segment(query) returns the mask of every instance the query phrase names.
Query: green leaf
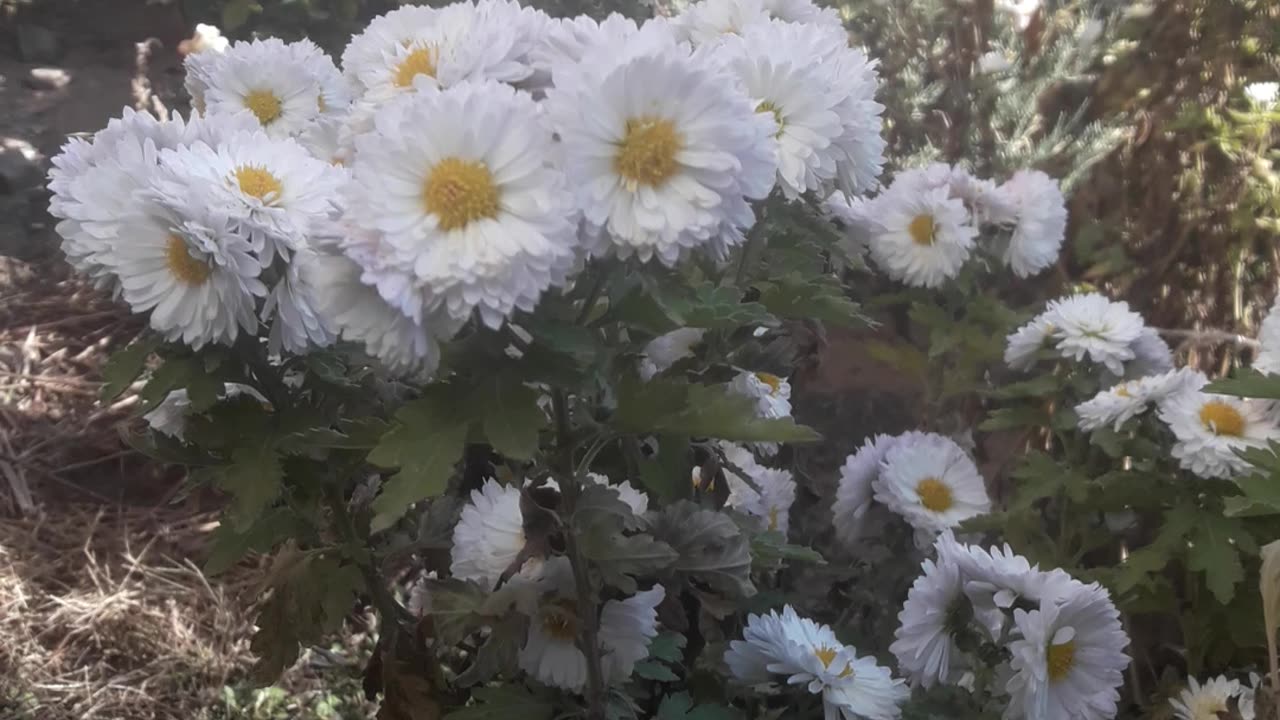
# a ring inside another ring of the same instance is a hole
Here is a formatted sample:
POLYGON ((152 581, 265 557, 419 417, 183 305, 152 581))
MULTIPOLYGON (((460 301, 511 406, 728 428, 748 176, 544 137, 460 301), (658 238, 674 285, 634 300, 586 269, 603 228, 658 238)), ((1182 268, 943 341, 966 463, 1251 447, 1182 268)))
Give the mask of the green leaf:
POLYGON ((997 389, 990 392, 990 396, 999 399, 1042 398, 1051 396, 1060 391, 1061 387, 1058 378, 1052 375, 1043 375, 1032 379, 1006 384, 997 389))
POLYGON ((456 645, 485 622, 479 611, 490 594, 476 582, 452 579, 429 579, 425 581, 427 604, 426 613, 433 620, 434 636, 438 642, 446 646, 456 645))
POLYGON ((928 377, 928 360, 924 353, 913 346, 903 343, 891 343, 879 340, 867 340, 863 346, 864 350, 871 358, 900 372, 922 381, 928 377))
POLYGON ((263 605, 256 623, 258 628, 249 647, 258 657, 253 673, 255 680, 263 685, 273 682, 298 658, 300 644, 318 643, 325 635, 340 628, 345 617, 351 610, 362 581, 358 570, 333 557, 304 554, 287 548, 278 554, 272 569, 271 595, 263 605))
POLYGON ((755 534, 751 539, 751 553, 756 566, 762 568, 780 568, 784 561, 801 562, 825 566, 826 562, 821 554, 812 548, 789 544, 782 533, 774 531, 755 534))
POLYGON ((483 428, 488 442, 501 454, 509 458, 520 460, 530 460, 538 451, 539 431, 546 425, 546 416, 538 404, 539 393, 515 380, 500 378, 482 390, 483 428))
POLYGON ((677 682, 679 678, 670 667, 660 662, 650 660, 646 660, 637 663, 634 668, 634 674, 642 679, 659 682, 677 682))
POLYGON ((616 488, 600 483, 584 483, 584 487, 576 502, 572 523, 577 532, 586 532, 595 527, 603 525, 610 531, 635 527, 639 524, 631 507, 621 499, 620 493, 616 488))
POLYGON ((228 0, 222 11, 222 30, 230 32, 245 24, 254 10, 254 4, 249 0, 228 0))
POLYGON ((142 374, 146 367, 146 360, 161 343, 159 337, 147 336, 136 341, 125 348, 113 354, 103 368, 102 373, 104 384, 101 389, 101 400, 111 401, 120 395, 142 374))
POLYGON ((798 273, 790 273, 766 283, 756 283, 756 287, 761 291, 760 302, 769 312, 780 317, 808 320, 816 320, 832 325, 849 327, 874 325, 872 321, 862 313, 859 305, 847 297, 839 281, 829 276, 808 276, 798 273))
POLYGON ((656 380, 642 382, 634 378, 624 378, 617 387, 618 407, 612 421, 621 431, 639 434, 673 434, 724 439, 739 442, 768 442, 793 443, 816 442, 821 436, 810 428, 796 424, 792 418, 765 419, 756 416, 755 401, 721 386, 690 384, 674 380, 656 380))
POLYGON ((471 694, 476 701, 475 705, 445 714, 446 720, 509 720, 514 717, 523 720, 548 720, 555 714, 555 705, 549 700, 541 698, 518 686, 508 686, 477 688, 471 694))
POLYGON ((719 597, 736 600, 752 596, 756 591, 750 577, 752 561, 749 542, 732 518, 723 513, 701 509, 692 501, 682 500, 666 507, 653 521, 653 535, 669 545, 679 554, 672 567, 676 571, 698 582, 694 589, 707 601, 715 601, 719 597))
POLYGON ((1051 419, 1045 407, 1041 405, 1025 405, 1015 407, 1001 408, 994 410, 987 419, 980 424, 978 429, 985 432, 1012 429, 1026 429, 1036 427, 1049 426, 1051 419))
POLYGON ((288 538, 305 531, 305 525, 287 508, 281 507, 272 509, 259 515, 248 528, 238 531, 233 522, 222 522, 212 534, 208 556, 203 567, 203 572, 210 576, 219 574, 234 566, 249 553, 268 553, 288 538))
POLYGON ((684 319, 685 326, 714 329, 719 328, 732 329, 745 326, 776 325, 776 319, 759 302, 744 302, 738 289, 731 287, 720 287, 708 282, 693 288, 692 297, 673 302, 668 302, 667 306, 684 319))
POLYGON ((1197 523, 1202 513, 1198 506, 1188 504, 1177 506, 1164 514, 1164 521, 1151 543, 1130 553, 1128 557, 1118 569, 1111 584, 1120 592, 1126 592, 1135 588, 1151 585, 1153 581, 1185 547, 1187 535, 1197 523))
POLYGON ((691 480, 692 464, 689 453, 690 441, 687 436, 677 435, 657 435, 658 450, 655 456, 639 461, 639 481, 656 499, 667 502, 689 497, 691 490, 691 480))
POLYGON ((682 651, 687 643, 685 636, 678 633, 668 631, 660 633, 650 641, 649 650, 649 658, 673 664, 679 664, 683 659, 682 651))
POLYGON ((350 420, 341 419, 334 426, 316 427, 292 433, 281 440, 279 447, 285 454, 302 454, 312 449, 369 450, 377 446, 381 438, 388 431, 388 423, 380 418, 368 417, 350 420))
POLYGON ((268 446, 240 447, 233 450, 230 464, 201 469, 197 475, 198 479, 211 482, 217 488, 231 495, 233 500, 228 513, 228 518, 236 532, 246 532, 280 494, 284 477, 281 459, 274 449, 268 446))
POLYGON ((625 535, 619 532, 611 531, 604 525, 596 525, 592 530, 584 535, 582 544, 584 555, 597 566, 607 583, 628 594, 636 593, 637 585, 632 576, 653 574, 672 565, 680 557, 672 547, 646 534, 625 535))
POLYGON ((1203 392, 1251 398, 1270 399, 1275 400, 1280 398, 1280 375, 1264 374, 1254 370, 1242 370, 1233 377, 1216 380, 1203 388, 1203 392))
POLYGON ((719 704, 703 704, 695 707, 688 693, 683 692, 665 697, 660 705, 654 720, 736 720, 741 716, 735 711, 719 704))
POLYGON ((217 401, 224 388, 224 384, 220 381, 196 358, 170 358, 157 368, 139 394, 144 409, 151 410, 175 390, 186 388, 190 402, 190 407, 193 412, 201 412, 212 407, 217 401))
POLYGON ((1194 526, 1188 551, 1188 564, 1191 569, 1204 573, 1207 585, 1219 602, 1225 605, 1230 603, 1235 593, 1235 587, 1244 578, 1244 568, 1239 556, 1241 546, 1252 546, 1254 542, 1241 521, 1204 512, 1194 526))
POLYGON ((395 416, 398 423, 389 430, 369 455, 369 462, 384 468, 400 468, 383 486, 381 492, 371 505, 375 514, 370 527, 375 531, 385 529, 395 523, 411 505, 421 500, 441 494, 446 489, 456 463, 461 458, 470 422, 459 421, 457 392, 446 385, 427 389, 422 398, 405 405, 395 416))

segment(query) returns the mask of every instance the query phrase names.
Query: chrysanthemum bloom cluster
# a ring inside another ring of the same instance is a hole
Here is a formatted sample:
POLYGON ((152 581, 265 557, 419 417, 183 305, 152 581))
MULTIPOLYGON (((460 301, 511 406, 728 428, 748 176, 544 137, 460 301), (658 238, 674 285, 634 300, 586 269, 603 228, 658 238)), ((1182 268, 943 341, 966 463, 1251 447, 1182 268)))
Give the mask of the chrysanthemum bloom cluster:
POLYGON ((916 530, 918 540, 928 547, 940 532, 957 526, 965 520, 989 512, 990 504, 984 481, 972 459, 954 440, 934 433, 910 432, 897 436, 879 435, 869 439, 858 452, 848 457, 842 469, 833 510, 833 521, 837 536, 849 549, 857 549, 864 535, 873 500, 903 519, 916 530))
POLYGON ((676 20, 556 19, 508 0, 480 0, 440 8, 404 7, 376 19, 343 51, 341 69, 313 43, 273 40, 204 44, 187 58, 187 84, 197 115, 189 122, 128 112, 89 142, 73 141, 56 160, 50 183, 65 251, 76 267, 114 288, 164 336, 190 344, 229 343, 268 324, 273 351, 298 353, 342 339, 356 342, 394 371, 431 371, 438 360, 438 345, 473 318, 495 329, 518 311, 531 311, 547 290, 568 286, 589 256, 614 255, 673 264, 695 252, 722 259, 756 221, 752 204, 779 188, 786 195, 865 192, 884 165, 875 64, 849 44, 835 16, 802 0, 780 8, 743 2, 693 7, 676 20), (737 36, 705 31, 727 11, 737 36))
POLYGON ((1056 182, 1040 171, 1021 170, 1001 185, 974 176, 962 168, 935 164, 899 173, 890 185, 870 200, 849 202, 838 196, 827 201, 830 212, 848 226, 857 246, 864 244, 876 266, 892 278, 909 285, 934 288, 957 276, 980 243, 995 260, 1011 268, 1018 277, 1029 277, 1045 270, 1055 262, 1065 235, 1067 213, 1063 196, 1056 182))
POLYGON ((754 518, 763 530, 781 533, 784 537, 788 534, 790 510, 796 496, 797 486, 791 471, 785 469, 768 467, 759 463, 750 451, 742 447, 725 443, 722 447, 727 466, 723 469, 729 492, 726 504, 754 518))
POLYGON ((963 649, 984 641, 1002 648, 1009 660, 1005 690, 1009 696, 1005 717, 1012 719, 1061 720, 1076 718, 1101 720, 1114 717, 1128 657, 1124 651, 1128 642, 1115 607, 1103 587, 1079 583, 1061 570, 1043 571, 1007 547, 986 549, 959 544, 948 531, 938 538, 935 558, 924 561, 924 572, 914 584, 899 616, 900 625, 891 649, 910 681, 924 687, 959 683, 966 671, 981 662, 963 649))
POLYGON ((1142 317, 1130 309, 1127 303, 1112 301, 1099 293, 1087 293, 1061 298, 1050 302, 1046 310, 1008 337, 1004 359, 1009 366, 1018 370, 1028 370, 1045 357, 1055 357, 1077 361, 1086 360, 1104 367, 1115 376, 1139 376, 1173 370, 1172 352, 1155 330, 1146 326, 1142 317))

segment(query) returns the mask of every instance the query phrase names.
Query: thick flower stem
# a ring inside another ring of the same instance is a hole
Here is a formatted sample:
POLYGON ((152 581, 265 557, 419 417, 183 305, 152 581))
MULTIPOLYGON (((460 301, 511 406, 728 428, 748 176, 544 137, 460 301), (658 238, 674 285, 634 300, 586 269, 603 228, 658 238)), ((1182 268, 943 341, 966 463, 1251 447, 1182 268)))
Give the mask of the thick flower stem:
POLYGON ((604 682, 598 636, 598 619, 596 598, 591 585, 586 559, 582 553, 571 518, 581 491, 580 478, 575 469, 573 459, 573 447, 566 398, 562 390, 556 389, 551 396, 556 427, 558 455, 556 473, 561 492, 564 515, 571 519, 565 526, 566 550, 574 576, 576 600, 580 631, 579 641, 587 662, 587 681, 586 698, 588 706, 588 720, 604 720, 607 688, 604 682))

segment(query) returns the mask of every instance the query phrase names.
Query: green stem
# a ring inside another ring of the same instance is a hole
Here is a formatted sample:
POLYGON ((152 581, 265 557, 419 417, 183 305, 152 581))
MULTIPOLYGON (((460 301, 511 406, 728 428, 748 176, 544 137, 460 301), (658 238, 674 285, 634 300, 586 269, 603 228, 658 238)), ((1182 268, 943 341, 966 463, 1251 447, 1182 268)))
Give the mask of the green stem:
POLYGON ((556 388, 551 396, 557 434, 558 459, 556 465, 556 475, 560 488, 566 521, 566 552, 573 572, 580 630, 579 642, 587 662, 587 688, 588 720, 604 720, 607 698, 607 687, 604 681, 598 637, 598 620, 595 597, 591 584, 586 560, 578 541, 572 519, 581 490, 581 477, 573 463, 573 445, 566 398, 564 391, 556 388))
POLYGON ((746 238, 735 274, 734 285, 740 288, 745 280, 749 259, 756 254, 757 247, 763 239, 765 214, 763 205, 757 207, 757 220, 754 226, 748 231, 746 238))
POLYGON ((608 274, 603 267, 598 265, 595 269, 596 273, 583 305, 575 322, 578 325, 584 325, 589 318, 591 313, 602 293, 607 280, 608 274))
POLYGON ((366 588, 373 599, 381 617, 380 643, 391 643, 399 627, 399 618, 404 611, 383 582, 373 561, 372 555, 368 548, 368 538, 360 533, 347 509, 345 500, 337 485, 327 484, 325 490, 325 498, 333 513, 335 524, 339 533, 347 546, 347 555, 358 567, 365 581, 366 588))

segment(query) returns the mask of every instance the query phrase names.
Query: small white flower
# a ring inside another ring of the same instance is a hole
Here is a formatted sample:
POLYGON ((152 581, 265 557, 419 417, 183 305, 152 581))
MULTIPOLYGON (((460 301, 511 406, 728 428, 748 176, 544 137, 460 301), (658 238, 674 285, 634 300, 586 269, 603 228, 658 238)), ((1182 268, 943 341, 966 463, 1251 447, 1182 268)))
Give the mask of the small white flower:
POLYGON ((1058 569, 1042 571, 1007 545, 984 548, 956 543, 945 533, 937 545, 940 558, 947 557, 958 563, 963 570, 965 592, 972 606, 974 616, 993 640, 1000 638, 1015 603, 1020 600, 1038 603, 1042 600, 1056 601, 1069 596, 1081 584, 1064 571, 1058 569))
POLYGON ((923 173, 898 178, 881 194, 872 201, 868 213, 872 226, 870 245, 871 257, 880 268, 892 278, 913 286, 938 287, 945 281, 956 276, 970 255, 977 232, 963 201, 951 195, 948 167, 944 184, 935 185, 931 177, 923 173))
POLYGON ((873 481, 874 497, 921 532, 936 534, 965 520, 989 512, 990 504, 984 481, 972 459, 952 440, 937 434, 914 433, 903 437, 886 452, 877 478, 873 481))
POLYGON ((317 298, 317 294, 330 291, 328 287, 311 287, 308 282, 309 276, 302 275, 302 268, 315 259, 307 257, 315 252, 307 248, 295 254, 281 278, 268 296, 261 313, 261 318, 270 325, 268 348, 272 354, 278 354, 282 351, 301 354, 313 347, 326 347, 334 341, 335 335, 325 323, 314 306, 320 302, 317 298))
POLYGON ((700 343, 707 330, 699 328, 680 328, 656 337, 645 345, 640 360, 639 371, 642 379, 648 381, 658 374, 668 369, 678 361, 693 355, 693 347, 700 343))
POLYGON ((790 509, 795 499, 797 486, 790 471, 760 465, 755 459, 751 452, 741 447, 726 443, 721 446, 727 460, 747 475, 746 481, 733 468, 725 467, 724 474, 729 487, 729 496, 726 504, 758 519, 764 530, 780 532, 784 537, 788 534, 790 509), (752 482, 759 491, 752 487, 752 482))
POLYGON ((1028 277, 1039 273, 1052 265, 1057 260, 1065 235, 1067 216, 1065 201, 1057 182, 1044 173, 1036 170, 1020 170, 999 187, 999 192, 1014 210, 1015 218, 1008 247, 1003 258, 1018 277, 1028 277))
POLYGON ((1217 720, 1230 712, 1230 701, 1241 696, 1242 688, 1238 680, 1230 680, 1224 676, 1209 679, 1203 685, 1195 677, 1189 677, 1187 686, 1176 699, 1171 699, 1170 703, 1178 720, 1217 720))
POLYGON ((1004 359, 1007 365, 1012 369, 1024 371, 1031 369, 1037 360, 1040 352, 1049 347, 1054 327, 1048 318, 1043 314, 1038 316, 1008 336, 1004 359))
POLYGON ((308 40, 292 48, 276 38, 236 42, 226 52, 215 55, 201 54, 187 57, 188 89, 196 104, 209 114, 233 114, 249 110, 269 136, 279 138, 301 134, 322 112, 324 89, 321 80, 325 70, 332 69, 332 62, 308 40), (330 64, 327 68, 319 61, 321 57, 330 64))
POLYGON ((1007 72, 1013 68, 1013 64, 1009 58, 1004 52, 997 50, 992 50, 979 57, 977 64, 977 69, 980 74, 994 74, 1007 72))
POLYGON ((1275 104, 1280 94, 1280 83, 1274 82, 1258 82, 1246 85, 1244 91, 1246 96, 1250 101, 1259 106, 1265 108, 1269 107, 1275 104))
POLYGON ((1011 700, 1005 718, 1036 718, 1040 720, 1108 720, 1116 715, 1120 687, 1129 659, 1124 650, 1129 641, 1122 628, 1118 612, 1104 589, 1095 584, 1075 586, 1067 597, 1041 600, 1038 610, 1014 610, 1014 621, 1020 637, 1009 644, 1013 674, 1007 685, 1011 700))
POLYGON ((1063 357, 1079 361, 1087 355, 1091 361, 1105 366, 1109 371, 1118 376, 1124 374, 1124 363, 1134 359, 1136 355, 1131 346, 1137 340, 1145 326, 1141 316, 1130 310, 1127 303, 1112 301, 1097 293, 1075 295, 1050 302, 1044 314, 1052 328, 1055 347, 1063 357))
POLYGON ((881 463, 889 449, 899 440, 895 437, 881 434, 868 439, 856 453, 848 456, 841 469, 835 502, 832 507, 833 523, 837 538, 849 549, 856 549, 861 542, 864 524, 872 503, 874 481, 878 476, 881 463))
POLYGON ((1188 391, 1170 396, 1160 408, 1160 417, 1170 428, 1177 439, 1171 452, 1183 468, 1205 478, 1230 478, 1247 473, 1252 466, 1236 454, 1238 450, 1267 447, 1268 441, 1280 439, 1280 429, 1268 415, 1269 403, 1195 391, 1188 391))
POLYGON ((729 390, 752 399, 756 404, 756 413, 758 417, 772 419, 787 417, 791 415, 791 387, 787 379, 769 373, 742 371, 728 385, 729 390))
POLYGON ((523 516, 520 504, 522 491, 516 486, 504 486, 489 478, 479 490, 473 490, 469 502, 464 506, 453 534, 450 571, 453 577, 474 581, 491 590, 499 579, 515 562, 525 547, 526 540, 523 528, 523 516))
POLYGON ((1185 368, 1179 370, 1120 383, 1099 393, 1093 398, 1076 406, 1075 411, 1079 417, 1078 424, 1082 430, 1091 431, 1110 424, 1118 431, 1125 422, 1142 413, 1153 404, 1163 404, 1167 398, 1187 390, 1197 390, 1207 382, 1207 377, 1195 370, 1185 368))
POLYGON ((953 559, 939 554, 939 558, 923 560, 923 573, 913 584, 898 616, 899 625, 889 650, 897 657, 900 670, 914 682, 926 688, 939 684, 954 684, 970 663, 956 644, 955 633, 959 630, 958 619, 963 617, 968 601, 963 591, 966 578, 962 567, 953 559))
MULTIPOLYGON (((184 439, 191 402, 186 387, 171 392, 154 408, 142 417, 154 431, 180 440, 184 439)), ((236 383, 226 383, 218 399, 233 398, 243 394, 248 395, 265 404, 267 400, 255 389, 247 385, 236 383)))

